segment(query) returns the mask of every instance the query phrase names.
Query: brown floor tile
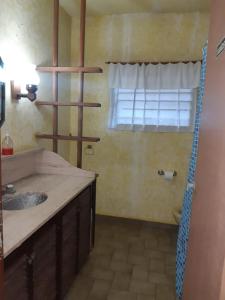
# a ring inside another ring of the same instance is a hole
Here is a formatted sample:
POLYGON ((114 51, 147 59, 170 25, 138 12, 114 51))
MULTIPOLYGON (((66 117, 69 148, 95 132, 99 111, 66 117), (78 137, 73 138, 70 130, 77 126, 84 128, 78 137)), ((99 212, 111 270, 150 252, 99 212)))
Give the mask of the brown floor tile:
POLYGON ((112 289, 118 291, 128 291, 129 289, 131 278, 131 277, 130 273, 119 273, 117 272, 114 278, 112 285, 112 289))
POLYGON ((148 249, 158 249, 158 242, 156 238, 149 238, 145 240, 145 247, 148 249))
POLYGON ((94 283, 94 280, 91 278, 86 277, 88 276, 78 276, 74 282, 74 283, 69 292, 66 298, 66 300, 86 300, 91 290, 94 283))
POLYGON ((175 266, 166 265, 166 274, 170 275, 175 277, 176 271, 176 266, 174 265, 175 266))
POLYGON ((64 299, 67 300, 87 300, 88 298, 88 294, 89 296, 90 291, 86 290, 80 290, 82 289, 76 290, 71 289, 66 298, 64 299))
POLYGON ((113 254, 112 259, 113 261, 117 261, 118 263, 118 261, 127 262, 128 256, 128 250, 115 250, 113 254))
POLYGON ((108 241, 107 242, 102 240, 97 243, 96 244, 94 249, 94 253, 96 254, 103 255, 112 255, 112 254, 114 250, 112 246, 110 245, 108 241))
POLYGON ((114 277, 114 273, 113 271, 109 269, 95 268, 94 268, 91 273, 90 276, 95 279, 104 280, 112 281, 114 277))
POLYGON ((145 281, 149 280, 148 279, 148 268, 147 266, 143 266, 137 265, 135 266, 134 266, 132 274, 132 278, 135 279, 145 281))
POLYGON ((138 280, 134 280, 134 278, 131 282, 130 287, 130 291, 137 293, 137 294, 141 294, 153 296, 155 295, 155 285, 150 283, 138 280))
POLYGON ((174 288, 170 286, 166 285, 160 285, 162 284, 158 285, 157 284, 156 293, 156 300, 176 300, 175 293, 175 286, 174 288))
POLYGON ((149 261, 145 256, 141 255, 139 255, 129 254, 128 259, 128 263, 136 265, 141 265, 145 266, 148 265, 149 261))
POLYGON ((88 297, 88 300, 90 299, 103 300, 107 299, 107 296, 109 291, 111 287, 111 282, 110 282, 106 280, 95 280, 92 288, 88 297))
POLYGON ((90 261, 93 266, 103 268, 109 268, 111 262, 112 256, 113 255, 105 255, 107 254, 101 255, 97 254, 93 254, 90 261))
POLYGON ((146 249, 144 248, 146 247, 135 246, 137 245, 133 245, 131 246, 130 246, 129 250, 129 254, 134 255, 138 255, 148 258, 149 256, 146 249))
POLYGON ((168 228, 161 225, 144 223, 138 221, 122 220, 117 221, 115 218, 104 218, 99 221, 97 217, 96 232, 96 244, 95 248, 92 252, 88 261, 82 269, 81 274, 75 281, 66 299, 67 300, 175 300, 175 261, 177 230, 168 225, 168 228))
POLYGON ((125 240, 121 238, 121 240, 114 238, 116 239, 111 240, 110 245, 115 251, 115 249, 118 250, 128 250, 129 246, 127 241, 123 241, 125 240))
POLYGON ((150 259, 150 272, 165 273, 165 265, 163 261, 159 259, 150 259))
POLYGON ((176 265, 176 255, 174 254, 166 254, 166 258, 165 256, 166 260, 166 264, 173 267, 174 266, 176 265))
POLYGON ((172 285, 174 283, 171 278, 171 277, 167 275, 162 273, 150 272, 149 277, 149 282, 157 284, 164 284, 168 285, 170 284, 172 285))
POLYGON ((137 299, 138 300, 156 300, 155 296, 144 295, 138 294, 137 299))
POLYGON ((137 300, 137 296, 136 294, 131 292, 117 291, 111 291, 108 296, 107 300, 137 300))
POLYGON ((118 272, 127 272, 125 273, 130 272, 131 274, 132 270, 132 265, 125 262, 117 261, 112 261, 110 266, 111 270, 118 272))
POLYGON ((165 261, 165 256, 166 256, 165 252, 164 252, 157 250, 146 250, 146 253, 149 255, 147 256, 153 259, 160 259, 161 261, 165 261))

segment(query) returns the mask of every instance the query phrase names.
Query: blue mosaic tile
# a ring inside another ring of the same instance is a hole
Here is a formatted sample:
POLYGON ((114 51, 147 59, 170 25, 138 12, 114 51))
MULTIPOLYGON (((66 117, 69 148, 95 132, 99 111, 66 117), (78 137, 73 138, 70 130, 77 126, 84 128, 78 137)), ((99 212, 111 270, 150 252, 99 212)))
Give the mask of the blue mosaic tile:
MULTIPOLYGON (((186 263, 187 251, 189 236, 190 224, 192 208, 193 189, 189 188, 184 194, 182 214, 179 229, 177 244, 176 272, 176 291, 178 299, 182 300, 184 278, 185 268, 186 263)), ((199 136, 201 116, 202 109, 203 103, 202 104, 205 88, 206 67, 207 55, 207 45, 203 50, 203 58, 201 74, 200 87, 198 93, 195 121, 195 125, 192 148, 192 153, 190 158, 188 175, 187 179, 187 183, 193 183, 195 179, 196 168, 198 155, 198 150, 199 136)))

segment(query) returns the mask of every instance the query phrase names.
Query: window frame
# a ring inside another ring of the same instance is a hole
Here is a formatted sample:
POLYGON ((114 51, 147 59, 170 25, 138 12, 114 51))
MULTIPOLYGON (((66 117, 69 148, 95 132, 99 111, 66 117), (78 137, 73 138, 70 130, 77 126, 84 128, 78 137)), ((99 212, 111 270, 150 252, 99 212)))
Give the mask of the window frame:
MULTIPOLYGON (((190 115, 190 119, 189 126, 179 126, 175 125, 171 126, 167 125, 162 125, 128 124, 115 124, 114 116, 117 115, 119 101, 118 100, 118 96, 115 96, 115 93, 118 93, 119 88, 113 88, 115 89, 110 89, 110 94, 111 104, 110 111, 109 124, 109 128, 113 130, 124 131, 140 131, 163 132, 193 132, 194 130, 195 120, 196 108, 197 102, 198 88, 194 88, 190 90, 192 90, 192 97, 190 115)), ((134 108, 135 103, 136 89, 129 89, 134 91, 134 95, 133 106, 134 108)), ((160 103, 160 99, 159 101, 155 101, 159 103, 160 103)), ((135 109, 133 109, 133 114, 135 111, 135 109)), ((129 100, 127 101, 131 101, 133 100, 129 100)), ((157 110, 160 111, 160 109, 157 110)))

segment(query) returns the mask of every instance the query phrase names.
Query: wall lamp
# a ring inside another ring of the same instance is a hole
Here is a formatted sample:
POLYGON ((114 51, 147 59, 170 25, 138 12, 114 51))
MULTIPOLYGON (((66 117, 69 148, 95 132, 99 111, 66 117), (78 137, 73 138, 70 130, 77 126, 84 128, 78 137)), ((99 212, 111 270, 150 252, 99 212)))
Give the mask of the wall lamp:
POLYGON ((32 102, 36 100, 37 96, 38 86, 40 82, 40 79, 36 70, 36 66, 34 65, 27 65, 19 68, 17 69, 21 71, 20 75, 19 72, 14 72, 14 78, 11 82, 11 89, 12 99, 17 100, 19 100, 23 98, 27 98, 28 99, 32 102))

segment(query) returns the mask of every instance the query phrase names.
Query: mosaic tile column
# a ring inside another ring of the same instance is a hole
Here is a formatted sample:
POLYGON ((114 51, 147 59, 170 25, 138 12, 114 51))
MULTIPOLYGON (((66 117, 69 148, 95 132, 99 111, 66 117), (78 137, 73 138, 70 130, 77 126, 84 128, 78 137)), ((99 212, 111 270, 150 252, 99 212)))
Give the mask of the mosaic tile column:
POLYGON ((206 65, 207 55, 207 45, 203 50, 203 59, 202 66, 200 83, 200 87, 198 93, 197 105, 196 110, 195 125, 192 148, 192 152, 189 164, 189 168, 187 180, 187 188, 184 194, 183 206, 181 219, 178 236, 177 247, 176 270, 176 291, 178 299, 182 300, 184 277, 186 260, 189 236, 190 222, 191 218, 192 206, 192 202, 193 194, 196 169, 198 154, 199 133, 200 129, 200 123, 202 108, 202 104, 205 88, 206 65))

